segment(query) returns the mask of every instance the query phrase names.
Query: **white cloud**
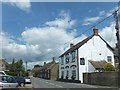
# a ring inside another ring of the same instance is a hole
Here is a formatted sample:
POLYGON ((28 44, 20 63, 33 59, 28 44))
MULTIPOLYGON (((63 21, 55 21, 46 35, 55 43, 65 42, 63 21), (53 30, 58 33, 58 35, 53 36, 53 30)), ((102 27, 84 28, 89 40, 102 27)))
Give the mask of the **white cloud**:
POLYGON ((99 16, 97 17, 93 17, 87 18, 84 20, 82 25, 88 25, 97 21, 101 18, 99 16))
POLYGON ((11 4, 9 5, 15 6, 22 10, 29 12, 31 7, 31 5, 30 0, 3 0, 1 1, 7 4, 11 4))
POLYGON ((61 16, 59 14, 59 17, 52 21, 47 21, 44 26, 45 27, 39 27, 25 28, 25 31, 21 33, 21 39, 19 40, 24 40, 22 41, 26 44, 17 44, 13 38, 9 35, 7 33, 3 32, 0 34, 0 37, 2 37, 1 46, 2 44, 2 57, 7 59, 9 61, 13 59, 13 58, 17 59, 21 59, 26 60, 29 62, 34 62, 34 63, 38 61, 50 60, 53 56, 57 57, 64 51, 63 46, 64 48, 64 43, 68 42, 69 41, 73 38, 74 38, 76 34, 76 30, 72 27, 75 25, 75 20, 73 20, 71 19, 69 14, 64 12, 61 16), (68 31, 68 29, 73 29, 72 31, 68 31), (55 23, 57 22, 58 24, 55 23))
POLYGON ((105 15, 105 11, 103 10, 99 12, 100 17, 101 16, 105 15))
POLYGON ((100 35, 113 47, 115 47, 115 43, 117 42, 116 38, 116 34, 115 25, 114 23, 111 23, 110 26, 107 26, 100 31, 100 35))

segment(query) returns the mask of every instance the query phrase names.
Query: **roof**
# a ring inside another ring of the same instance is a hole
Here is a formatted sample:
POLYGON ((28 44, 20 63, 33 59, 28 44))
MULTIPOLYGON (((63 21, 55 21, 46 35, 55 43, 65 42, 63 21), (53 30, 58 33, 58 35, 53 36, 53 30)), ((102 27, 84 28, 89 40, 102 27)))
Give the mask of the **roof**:
POLYGON ((90 61, 89 59, 89 61, 93 66, 94 68, 98 69, 102 69, 107 62, 105 61, 90 61))
POLYGON ((77 49, 86 43, 88 42, 86 41, 89 41, 94 35, 91 36, 78 43, 71 48, 69 49, 64 53, 60 56, 60 57, 64 55, 77 49))
MULTIPOLYGON (((62 57, 62 56, 67 54, 77 49, 86 43, 94 36, 96 35, 94 33, 93 35, 92 35, 80 42, 75 45, 62 54, 60 57, 62 57)), ((105 42, 107 47, 112 51, 113 51, 113 49, 103 38, 99 35, 96 36, 98 36, 105 42)))
POLYGON ((41 69, 45 69, 50 68, 48 69, 52 68, 53 65, 57 63, 54 61, 52 61, 44 65, 41 69))
POLYGON ((8 65, 8 63, 4 60, 6 59, 0 59, 0 64, 8 65))

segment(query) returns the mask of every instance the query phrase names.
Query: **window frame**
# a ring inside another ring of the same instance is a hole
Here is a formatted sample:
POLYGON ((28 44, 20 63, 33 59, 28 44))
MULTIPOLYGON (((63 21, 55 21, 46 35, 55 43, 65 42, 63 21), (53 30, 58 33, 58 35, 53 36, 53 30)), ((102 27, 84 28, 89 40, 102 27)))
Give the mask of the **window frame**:
POLYGON ((69 54, 66 54, 65 57, 66 64, 68 64, 70 59, 69 54))
POLYGON ((112 56, 107 56, 107 60, 108 62, 112 62, 112 56))
POLYGON ((75 60, 75 51, 72 51, 71 54, 72 58, 72 62, 76 61, 75 60))
POLYGON ((85 58, 83 57, 84 58, 80 58, 80 65, 85 65, 85 58))

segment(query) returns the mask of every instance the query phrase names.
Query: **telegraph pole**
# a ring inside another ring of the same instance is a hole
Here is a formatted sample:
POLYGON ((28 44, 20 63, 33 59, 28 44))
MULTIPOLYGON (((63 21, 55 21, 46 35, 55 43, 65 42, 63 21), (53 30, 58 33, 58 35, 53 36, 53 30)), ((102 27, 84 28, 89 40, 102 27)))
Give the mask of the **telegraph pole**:
POLYGON ((115 11, 114 15, 116 23, 115 27, 116 31, 117 42, 118 54, 118 86, 120 89, 120 38, 119 34, 120 36, 119 32, 120 20, 120 13, 119 15, 120 11, 119 9, 120 3, 119 1, 118 6, 118 10, 115 11))
POLYGON ((26 62, 26 72, 27 70, 27 60, 26 62))

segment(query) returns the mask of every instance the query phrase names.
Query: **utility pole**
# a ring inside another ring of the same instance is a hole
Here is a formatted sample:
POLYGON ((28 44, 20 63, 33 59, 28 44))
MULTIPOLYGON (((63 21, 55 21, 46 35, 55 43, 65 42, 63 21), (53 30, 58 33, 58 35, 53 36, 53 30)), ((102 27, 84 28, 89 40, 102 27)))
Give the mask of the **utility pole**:
POLYGON ((119 6, 120 2, 119 1, 118 6, 118 10, 115 11, 114 15, 116 23, 115 27, 116 31, 117 42, 118 54, 118 86, 120 89, 120 38, 119 34, 120 36, 119 32, 120 20, 120 12, 119 8, 120 4, 119 6))
POLYGON ((27 70, 27 60, 26 62, 26 72, 27 70))

